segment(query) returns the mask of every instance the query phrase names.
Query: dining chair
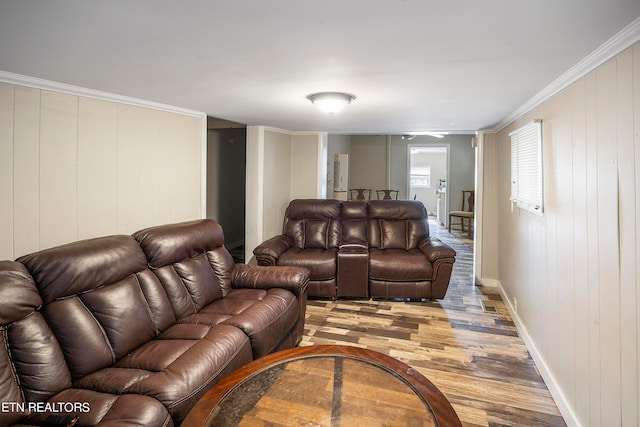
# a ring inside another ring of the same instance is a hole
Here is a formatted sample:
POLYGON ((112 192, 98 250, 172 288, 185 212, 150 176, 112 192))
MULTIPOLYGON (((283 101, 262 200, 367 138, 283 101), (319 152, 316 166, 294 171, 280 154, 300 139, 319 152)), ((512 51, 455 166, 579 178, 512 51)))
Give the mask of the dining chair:
POLYGON ((357 188, 353 189, 350 189, 350 198, 353 200, 370 200, 371 196, 371 189, 357 188))
POLYGON ((376 190, 378 200, 385 200, 398 199, 399 190, 394 190, 387 189, 383 190, 376 190))
POLYGON ((462 190, 462 210, 458 210, 450 211, 448 217, 448 230, 451 234, 452 222, 452 218, 459 218, 461 230, 464 234, 465 230, 470 238, 471 236, 474 218, 474 209, 475 195, 473 190, 462 190), (465 228, 465 222, 467 223, 465 228))

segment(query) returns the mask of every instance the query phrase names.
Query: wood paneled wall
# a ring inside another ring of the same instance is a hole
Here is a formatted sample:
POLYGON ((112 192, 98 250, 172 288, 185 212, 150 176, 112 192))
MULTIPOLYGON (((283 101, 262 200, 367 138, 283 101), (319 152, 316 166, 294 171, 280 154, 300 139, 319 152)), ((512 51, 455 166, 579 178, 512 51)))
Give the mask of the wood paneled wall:
POLYGON ((485 158, 484 168, 498 167, 497 204, 485 203, 483 215, 498 215, 496 230, 482 230, 497 233, 498 279, 513 313, 547 374, 547 382, 569 424, 589 426, 640 426, 640 368, 640 45, 636 44, 580 79, 497 134, 495 156, 485 158), (543 129, 545 212, 541 217, 512 207, 509 201, 510 159, 509 132, 534 119, 543 119, 543 129))
POLYGON ((326 198, 326 161, 327 151, 326 136, 320 132, 295 132, 261 126, 247 126, 247 163, 245 237, 245 260, 249 263, 256 263, 252 252, 254 248, 267 239, 281 233, 285 211, 291 199, 298 198, 326 198))
POLYGON ((203 217, 202 176, 205 116, 183 114, 48 90, 5 83, 0 84, 0 259, 12 259, 27 253, 80 239, 119 233, 127 234, 147 226, 203 217))

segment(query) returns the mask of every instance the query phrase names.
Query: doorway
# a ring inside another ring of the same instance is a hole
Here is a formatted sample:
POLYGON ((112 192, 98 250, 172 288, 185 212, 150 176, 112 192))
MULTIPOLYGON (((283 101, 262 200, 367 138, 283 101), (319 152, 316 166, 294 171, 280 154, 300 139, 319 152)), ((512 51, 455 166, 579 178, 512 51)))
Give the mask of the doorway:
POLYGON ((208 129, 207 134, 207 218, 214 219, 223 227, 226 247, 232 254, 236 262, 244 262, 245 230, 244 226, 245 210, 246 154, 246 127, 235 127, 237 128, 208 129))
POLYGON ((408 151, 408 194, 410 199, 418 200, 423 203, 430 217, 435 217, 441 225, 446 226, 448 208, 447 191, 449 156, 449 148, 445 145, 421 144, 408 144, 408 151))

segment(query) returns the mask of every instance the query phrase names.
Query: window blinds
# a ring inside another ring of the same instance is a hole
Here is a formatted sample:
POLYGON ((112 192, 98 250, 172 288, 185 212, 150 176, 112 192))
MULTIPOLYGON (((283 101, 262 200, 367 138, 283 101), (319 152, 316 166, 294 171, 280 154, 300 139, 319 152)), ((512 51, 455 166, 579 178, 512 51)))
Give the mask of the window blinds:
POLYGON ((543 179, 542 156, 542 120, 537 120, 509 134, 511 138, 511 201, 521 208, 541 215, 543 211, 543 179))

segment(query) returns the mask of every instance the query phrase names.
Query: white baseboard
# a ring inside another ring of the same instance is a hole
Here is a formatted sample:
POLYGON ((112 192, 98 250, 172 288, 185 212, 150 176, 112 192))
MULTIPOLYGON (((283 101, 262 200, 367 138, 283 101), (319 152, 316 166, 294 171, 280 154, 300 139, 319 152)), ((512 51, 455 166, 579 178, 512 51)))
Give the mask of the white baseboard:
POLYGON ((491 282, 497 287, 516 327, 521 337, 533 359, 538 369, 562 416, 569 427, 582 427, 576 416, 571 406, 565 396, 555 377, 551 372, 543 356, 538 349, 519 316, 512 302, 511 297, 507 293, 498 280, 484 278, 479 280, 484 286, 486 281, 488 287, 491 282))
POLYGON ((475 281, 476 285, 478 285, 488 287, 498 288, 499 286, 499 281, 494 279, 482 278, 475 277, 475 281))

